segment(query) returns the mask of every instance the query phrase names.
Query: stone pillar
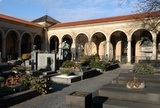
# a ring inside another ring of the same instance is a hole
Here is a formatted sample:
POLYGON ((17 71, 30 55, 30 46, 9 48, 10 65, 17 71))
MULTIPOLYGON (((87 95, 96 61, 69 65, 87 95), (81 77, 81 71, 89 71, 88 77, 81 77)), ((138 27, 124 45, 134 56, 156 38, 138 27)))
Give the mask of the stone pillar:
POLYGON ((92 56, 92 43, 93 42, 89 41, 89 50, 88 48, 89 52, 88 50, 90 56, 91 54, 92 56))
POLYGON ((108 60, 110 57, 110 41, 107 41, 107 50, 108 60))
POLYGON ((48 36, 47 32, 48 30, 46 28, 45 33, 45 51, 48 51, 49 53, 49 47, 48 40, 48 36))
POLYGON ((4 61, 7 57, 6 54, 7 56, 6 51, 6 39, 1 39, 3 40, 2 43, 2 55, 1 56, 3 60, 4 58, 4 61))
POLYGON ((153 48, 152 59, 155 60, 157 59, 157 49, 156 44, 156 40, 157 39, 153 40, 153 48))
POLYGON ((71 61, 72 60, 74 60, 76 55, 76 41, 74 39, 71 47, 72 57, 71 61))
POLYGON ((122 45, 122 41, 119 41, 116 45, 116 58, 115 56, 116 60, 119 60, 121 62, 122 61, 121 56, 122 45))
POLYGON ((63 60, 63 47, 62 49, 63 45, 62 47, 62 42, 59 42, 59 47, 58 51, 59 49, 57 57, 60 59, 58 60, 63 60))
POLYGON ((21 42, 22 41, 18 40, 18 57, 21 57, 21 42))
MULTIPOLYGON (((107 53, 107 42, 106 40, 105 45, 104 57, 106 57, 107 53)), ((108 56, 107 55, 107 57, 108 57, 108 56)))
POLYGON ((131 40, 128 40, 128 44, 127 53, 127 62, 130 63, 131 63, 131 40))
POLYGON ((31 45, 31 53, 33 51, 33 47, 34 43, 32 40, 31 45))
POLYGON ((152 59, 155 60, 157 59, 157 46, 156 45, 157 39, 156 35, 157 37, 156 33, 152 32, 153 44, 153 48, 152 59))

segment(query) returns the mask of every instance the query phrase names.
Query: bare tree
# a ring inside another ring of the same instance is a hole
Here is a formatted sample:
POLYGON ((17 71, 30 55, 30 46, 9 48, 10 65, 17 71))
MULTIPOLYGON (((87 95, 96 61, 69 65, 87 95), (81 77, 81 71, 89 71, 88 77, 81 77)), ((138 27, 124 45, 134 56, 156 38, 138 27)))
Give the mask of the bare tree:
POLYGON ((137 6, 137 12, 141 13, 148 12, 160 11, 160 0, 138 0, 138 3, 136 4, 137 6))
MULTIPOLYGON (((158 27, 160 24, 160 0, 137 0, 137 2, 134 7, 135 7, 135 10, 132 11, 137 14, 133 17, 136 19, 137 19, 137 20, 142 22, 142 26, 151 31, 154 31, 156 34, 158 31, 158 27)), ((119 1, 119 5, 122 5, 127 2, 128 3, 130 3, 130 0, 117 0, 119 1)))

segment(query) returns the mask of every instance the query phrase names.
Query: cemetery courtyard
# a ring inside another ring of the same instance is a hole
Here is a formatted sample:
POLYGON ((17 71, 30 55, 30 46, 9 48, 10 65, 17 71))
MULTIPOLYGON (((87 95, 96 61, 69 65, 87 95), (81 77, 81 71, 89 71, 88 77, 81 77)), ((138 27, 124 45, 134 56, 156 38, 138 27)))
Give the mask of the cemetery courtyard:
MULTIPOLYGON (((40 78, 50 78, 51 82, 49 86, 52 88, 51 90, 47 89, 47 86, 45 86, 44 90, 49 90, 43 94, 43 90, 39 91, 31 89, 31 90, 24 87, 19 86, 9 85, 8 87, 13 90, 13 93, 8 93, 11 91, 1 86, 1 104, 0 102, 1 108, 5 107, 14 108, 72 108, 123 108, 121 107, 128 108, 136 108, 140 107, 151 108, 159 108, 160 98, 159 83, 160 83, 158 66, 159 68, 159 63, 154 61, 145 61, 138 64, 133 65, 129 64, 114 63, 107 66, 107 70, 98 69, 90 68, 87 66, 81 66, 81 70, 77 70, 77 68, 72 67, 70 71, 74 69, 76 75, 80 75, 80 80, 75 80, 68 82, 68 78, 64 80, 66 78, 61 78, 58 80, 53 78, 58 75, 62 75, 65 69, 63 65, 59 69, 56 73, 53 71, 49 71, 44 69, 40 69, 37 75, 37 72, 33 72, 32 75, 37 78, 38 75, 38 80, 40 83, 40 78), (76 102, 72 102, 72 100, 76 100, 75 97, 71 98, 69 96, 71 93, 75 92, 90 93, 91 97, 89 101, 85 103, 81 102, 77 100, 76 102), (79 73, 77 74, 78 71, 83 71, 83 74, 79 73), (157 66, 155 70, 151 65, 157 66), (150 65, 147 65, 146 62, 150 62, 150 65), (143 85, 143 82, 145 82, 146 85, 143 85), (60 81, 63 80, 63 82, 60 81), (6 95, 3 94, 6 93, 6 95)), ((72 76, 74 74, 70 72, 68 76, 72 76)), ((35 79, 31 78, 33 83, 35 79)), ((68 67, 68 61, 66 61, 68 67)), ((95 63, 98 65, 98 62, 95 63)), ((13 72, 13 67, 12 70, 13 72)), ((77 77, 72 77, 75 78, 77 77)))
POLYGON ((11 108, 66 108, 66 95, 74 91, 82 91, 89 92, 93 93, 93 97, 97 95, 97 90, 103 86, 104 85, 110 83, 111 80, 115 78, 121 73, 131 72, 130 71, 130 69, 119 68, 114 70, 109 71, 95 77, 90 78, 80 81, 70 84, 71 85, 63 84, 53 83, 53 92, 45 95, 39 95, 33 98, 20 103, 16 104, 12 106, 9 107, 11 108))
MULTIPOLYGON (((144 26, 144 24, 134 19, 144 19, 148 20, 148 14, 144 13, 137 16, 137 14, 96 19, 65 23, 62 23, 54 19, 47 15, 34 20, 33 22, 30 22, 1 14, 0 17, 1 19, 0 40, 0 108, 78 108, 159 108, 160 102, 160 38, 159 25, 157 27, 157 32, 148 29, 148 26, 144 26)), ((159 24, 159 11, 157 12, 151 12, 151 16, 156 16, 159 24)))
POLYGON ((78 59, 80 60, 65 60, 62 62, 59 60, 57 60, 55 53, 43 53, 35 50, 30 54, 22 55, 22 59, 15 60, 9 61, 6 63, 1 63, 0 67, 1 71, 0 80, 0 107, 3 108, 9 107, 12 108, 47 108, 92 108, 132 108, 142 107, 149 108, 158 108, 160 104, 160 94, 159 87, 160 89, 159 69, 160 65, 159 61, 153 60, 142 60, 135 64, 120 63, 119 61, 109 61, 107 57, 102 59, 97 55, 85 56, 78 59))

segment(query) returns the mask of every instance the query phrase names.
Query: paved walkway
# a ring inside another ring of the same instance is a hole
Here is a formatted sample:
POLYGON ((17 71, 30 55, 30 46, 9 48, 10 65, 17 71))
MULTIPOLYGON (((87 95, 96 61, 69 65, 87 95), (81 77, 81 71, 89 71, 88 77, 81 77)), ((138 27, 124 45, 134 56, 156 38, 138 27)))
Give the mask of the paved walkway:
POLYGON ((114 70, 105 72, 105 73, 95 77, 87 79, 77 82, 73 83, 70 85, 57 84, 53 84, 53 86, 54 92, 43 96, 41 95, 34 98, 18 104, 10 107, 11 108, 66 108, 65 96, 70 93, 74 91, 82 91, 89 92, 93 93, 100 88, 105 84, 108 84, 112 79, 116 78, 119 74, 120 73, 125 72, 129 72, 129 70, 127 69, 123 69, 119 68, 114 70))

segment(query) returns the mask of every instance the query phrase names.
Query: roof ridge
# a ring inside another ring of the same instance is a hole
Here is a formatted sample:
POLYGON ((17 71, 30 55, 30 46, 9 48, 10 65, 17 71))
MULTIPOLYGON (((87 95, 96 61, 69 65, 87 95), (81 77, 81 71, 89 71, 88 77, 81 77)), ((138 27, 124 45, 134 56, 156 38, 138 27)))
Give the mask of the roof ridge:
MULTIPOLYGON (((62 27, 67 26, 83 25, 89 24, 100 23, 106 22, 119 21, 133 19, 143 18, 145 15, 148 15, 148 13, 140 13, 138 14, 132 14, 117 16, 108 17, 104 18, 100 18, 87 20, 78 21, 70 22, 58 23, 54 25, 53 24, 50 28, 62 27)), ((156 12, 151 12, 152 16, 153 15, 157 14, 155 15, 160 16, 160 11, 154 11, 156 12)))
POLYGON ((26 24, 34 26, 41 27, 41 26, 32 22, 25 20, 15 17, 9 16, 10 15, 0 14, 0 18, 3 19, 4 19, 16 22, 24 24, 26 24))

